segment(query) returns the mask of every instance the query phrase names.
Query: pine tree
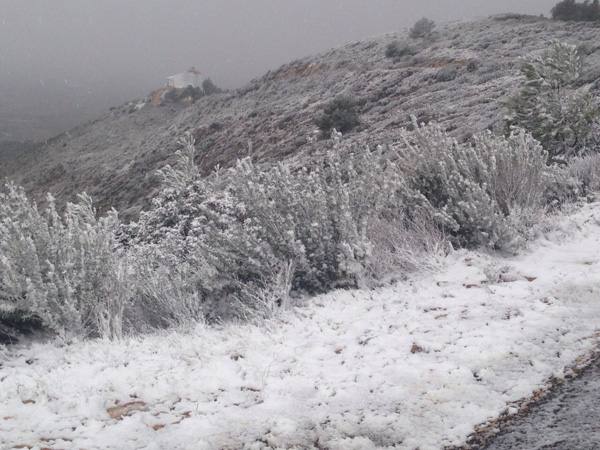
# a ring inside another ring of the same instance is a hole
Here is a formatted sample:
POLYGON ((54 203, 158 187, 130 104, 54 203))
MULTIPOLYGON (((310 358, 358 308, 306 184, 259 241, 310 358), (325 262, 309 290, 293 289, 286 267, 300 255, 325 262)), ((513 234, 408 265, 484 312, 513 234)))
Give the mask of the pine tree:
POLYGON ((508 102, 509 112, 506 119, 508 133, 513 126, 523 127, 542 143, 549 155, 549 163, 564 162, 568 157, 584 152, 588 146, 594 125, 600 116, 600 106, 586 88, 576 88, 575 85, 580 78, 583 68, 584 61, 575 46, 554 40, 544 54, 527 57, 521 69, 524 80, 520 92, 508 102))

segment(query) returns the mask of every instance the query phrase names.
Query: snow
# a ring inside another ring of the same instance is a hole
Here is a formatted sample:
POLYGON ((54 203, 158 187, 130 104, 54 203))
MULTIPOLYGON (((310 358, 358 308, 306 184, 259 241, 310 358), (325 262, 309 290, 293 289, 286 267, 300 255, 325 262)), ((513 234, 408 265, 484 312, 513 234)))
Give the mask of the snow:
POLYGON ((7 349, 0 357, 0 448, 125 449, 291 449, 328 448, 334 450, 390 448, 407 449, 435 449, 463 443, 476 425, 494 418, 540 387, 551 376, 562 376, 564 368, 595 347, 600 311, 600 204, 595 202, 560 220, 526 252, 516 258, 461 250, 450 255, 439 271, 373 291, 338 291, 312 299, 262 325, 228 325, 219 328, 200 326, 196 329, 128 339, 116 343, 105 341, 33 344, 7 349), (106 409, 133 401, 144 402, 127 416, 111 418, 106 409))

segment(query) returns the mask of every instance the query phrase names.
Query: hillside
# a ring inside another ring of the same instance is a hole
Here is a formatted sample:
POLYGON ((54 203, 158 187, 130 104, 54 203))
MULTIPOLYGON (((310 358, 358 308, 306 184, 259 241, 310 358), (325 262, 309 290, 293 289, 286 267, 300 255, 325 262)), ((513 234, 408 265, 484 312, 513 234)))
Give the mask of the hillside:
POLYGON ((260 161, 276 160, 291 155, 302 157, 318 150, 319 144, 310 144, 308 139, 315 131, 314 120, 323 104, 339 94, 351 94, 360 99, 361 126, 352 133, 354 139, 371 142, 389 142, 397 138, 399 127, 409 124, 409 115, 414 114, 422 121, 437 120, 460 139, 474 132, 497 125, 502 116, 502 101, 514 90, 518 76, 519 56, 544 48, 550 39, 560 39, 583 45, 588 56, 585 80, 596 80, 600 73, 600 28, 592 24, 553 22, 542 18, 503 16, 473 22, 440 26, 434 38, 425 40, 409 40, 405 33, 396 33, 349 44, 340 48, 292 62, 268 73, 239 90, 202 98, 192 105, 153 106, 146 100, 135 101, 114 109, 96 120, 58 136, 28 152, 7 154, 0 149, 0 176, 14 179, 40 200, 46 191, 50 191, 61 201, 72 199, 77 192, 88 191, 102 210, 114 205, 127 218, 135 217, 154 195, 157 184, 155 170, 172 161, 176 138, 186 131, 192 131, 207 153, 201 164, 206 172, 217 164, 226 166, 237 158, 249 155, 260 161), (385 56, 387 44, 395 40, 406 41, 415 48, 417 54, 394 60, 385 56))

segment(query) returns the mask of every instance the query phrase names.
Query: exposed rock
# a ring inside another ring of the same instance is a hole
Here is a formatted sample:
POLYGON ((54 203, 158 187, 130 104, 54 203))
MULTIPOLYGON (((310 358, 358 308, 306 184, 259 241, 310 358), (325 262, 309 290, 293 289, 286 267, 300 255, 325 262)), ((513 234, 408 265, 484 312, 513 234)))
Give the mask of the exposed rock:
POLYGON ((137 411, 146 411, 147 407, 146 403, 142 401, 133 401, 127 403, 121 404, 108 408, 107 412, 111 418, 120 420, 125 416, 129 415, 137 411))

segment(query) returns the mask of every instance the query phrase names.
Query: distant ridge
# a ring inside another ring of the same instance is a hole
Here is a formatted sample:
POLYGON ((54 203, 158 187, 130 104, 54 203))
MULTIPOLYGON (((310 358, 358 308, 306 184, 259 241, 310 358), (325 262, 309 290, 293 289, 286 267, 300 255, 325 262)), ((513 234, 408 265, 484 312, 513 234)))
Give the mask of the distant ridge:
POLYGON ((519 57, 544 48, 550 39, 560 39, 584 46, 588 55, 585 81, 594 85, 600 74, 600 29, 591 24, 556 22, 538 17, 507 14, 477 21, 439 26, 433 38, 412 40, 402 33, 394 33, 353 43, 313 56, 290 62, 235 91, 204 97, 192 104, 174 103, 156 107, 147 100, 131 102, 113 110, 95 120, 56 137, 32 151, 22 153, 0 149, 0 177, 8 177, 24 185, 40 202, 50 190, 60 202, 73 199, 77 192, 88 191, 102 210, 114 205, 127 218, 133 218, 149 203, 157 187, 156 169, 172 161, 176 138, 185 132, 192 132, 208 154, 203 160, 203 170, 208 171, 215 165, 227 166, 250 153, 255 160, 269 162, 289 157, 308 158, 325 143, 308 143, 315 130, 314 120, 323 104, 339 94, 350 94, 360 99, 361 126, 347 137, 370 143, 384 143, 398 139, 398 129, 409 124, 411 113, 421 121, 438 121, 460 139, 480 130, 497 127, 503 115, 502 102, 514 91, 518 77, 519 57), (414 55, 396 59, 385 57, 386 47, 396 40, 414 47, 414 55))

